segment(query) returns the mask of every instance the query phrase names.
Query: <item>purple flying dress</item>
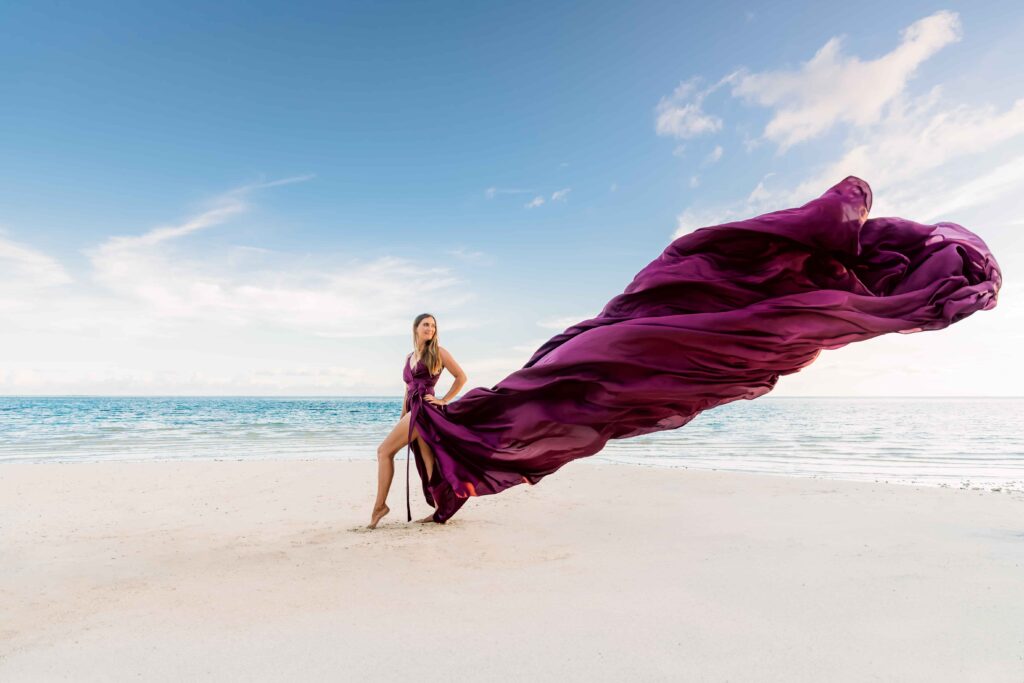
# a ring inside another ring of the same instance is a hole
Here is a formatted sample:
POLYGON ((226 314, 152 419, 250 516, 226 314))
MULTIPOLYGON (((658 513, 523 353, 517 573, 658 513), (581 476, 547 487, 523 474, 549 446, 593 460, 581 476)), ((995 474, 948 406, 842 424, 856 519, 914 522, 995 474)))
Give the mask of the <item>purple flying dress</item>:
POLYGON ((608 440, 682 427, 702 411, 739 399, 753 399, 772 391, 780 376, 794 373, 813 362, 820 352, 892 332, 905 333, 942 329, 976 312, 995 307, 1002 274, 987 245, 977 235, 954 223, 926 225, 899 218, 867 218, 873 196, 866 181, 850 176, 805 205, 693 231, 676 239, 594 318, 577 323, 543 344, 523 366, 489 389, 477 387, 443 408, 421 400, 436 382, 421 361, 414 370, 404 365, 412 422, 433 451, 436 466, 429 482, 417 441, 411 443, 427 503, 436 507, 433 519, 443 524, 472 496, 493 494, 520 483, 534 484, 572 460, 598 453, 608 440))

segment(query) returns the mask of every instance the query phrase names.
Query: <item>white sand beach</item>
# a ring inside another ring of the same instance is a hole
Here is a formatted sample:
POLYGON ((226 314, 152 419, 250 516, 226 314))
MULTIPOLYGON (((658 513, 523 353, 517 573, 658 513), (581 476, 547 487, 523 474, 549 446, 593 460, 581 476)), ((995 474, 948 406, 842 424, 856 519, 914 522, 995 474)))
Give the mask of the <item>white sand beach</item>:
MULTIPOLYGON (((372 461, 217 461, 7 465, 0 467, 0 681, 213 680, 394 680, 977 681, 1024 681, 1024 493, 933 488, 575 461, 538 484, 471 500, 447 526, 405 523, 404 463, 398 458, 389 514, 375 531, 366 530, 377 468, 372 461)), ((413 496, 414 519, 430 512, 420 496, 413 496)))

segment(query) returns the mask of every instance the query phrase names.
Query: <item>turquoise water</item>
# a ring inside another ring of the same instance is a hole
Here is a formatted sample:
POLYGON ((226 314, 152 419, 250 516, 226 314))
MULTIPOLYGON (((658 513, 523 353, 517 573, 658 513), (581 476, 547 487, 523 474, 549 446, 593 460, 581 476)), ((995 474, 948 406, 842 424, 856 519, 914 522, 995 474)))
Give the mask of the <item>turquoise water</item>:
MULTIPOLYGON (((705 412, 680 429, 611 442, 594 459, 605 461, 903 483, 1024 490, 1024 398, 783 398, 767 396, 753 401, 736 401, 705 412)), ((0 462, 70 462, 112 460, 320 458, 374 459, 376 448, 400 417, 401 399, 388 397, 306 398, 220 398, 0 397, 0 462)))

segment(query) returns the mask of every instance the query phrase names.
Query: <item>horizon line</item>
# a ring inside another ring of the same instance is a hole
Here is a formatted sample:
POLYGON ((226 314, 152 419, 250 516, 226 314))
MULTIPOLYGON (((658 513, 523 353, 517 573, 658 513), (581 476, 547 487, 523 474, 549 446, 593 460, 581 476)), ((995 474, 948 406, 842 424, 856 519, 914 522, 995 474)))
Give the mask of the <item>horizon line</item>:
MULTIPOLYGON (((345 395, 333 394, 318 395, 312 394, 290 394, 270 395, 248 394, 86 394, 11 394, 0 394, 0 399, 7 398, 377 398, 402 399, 402 395, 362 394, 345 395)), ((1024 398, 1024 395, 860 395, 805 395, 783 396, 762 395, 756 399, 832 398, 836 399, 873 398, 1008 398, 1018 399, 1024 398)))

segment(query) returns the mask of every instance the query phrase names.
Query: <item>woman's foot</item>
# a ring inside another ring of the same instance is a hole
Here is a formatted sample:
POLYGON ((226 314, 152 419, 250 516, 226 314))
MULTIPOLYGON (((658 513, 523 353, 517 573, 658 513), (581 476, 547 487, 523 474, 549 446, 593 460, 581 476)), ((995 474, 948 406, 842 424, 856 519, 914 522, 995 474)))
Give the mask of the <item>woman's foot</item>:
POLYGON ((390 512, 390 510, 386 504, 379 507, 375 507, 372 513, 371 522, 366 527, 370 529, 374 529, 380 520, 390 512))
POLYGON ((415 521, 418 523, 425 523, 434 522, 433 513, 432 514, 424 518, 415 521))

